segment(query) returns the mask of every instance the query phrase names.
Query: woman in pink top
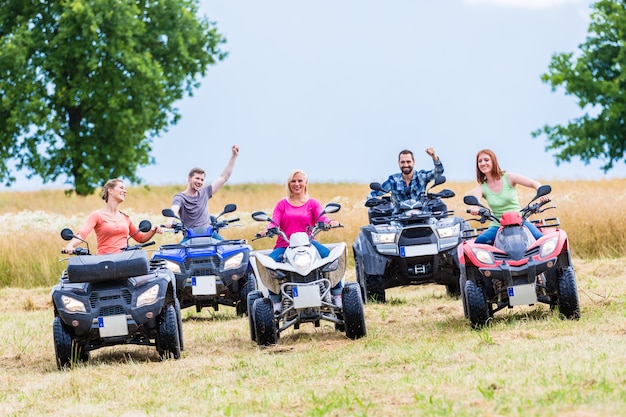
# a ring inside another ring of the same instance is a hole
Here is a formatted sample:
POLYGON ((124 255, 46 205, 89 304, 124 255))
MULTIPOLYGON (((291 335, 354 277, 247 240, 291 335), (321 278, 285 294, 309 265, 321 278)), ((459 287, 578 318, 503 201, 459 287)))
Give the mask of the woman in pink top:
MULTIPOLYGON (((287 197, 279 201, 273 210, 272 219, 288 237, 297 232, 306 232, 309 226, 315 226, 318 217, 323 210, 321 203, 308 195, 308 178, 304 171, 297 169, 290 174, 287 181, 287 197)), ((269 256, 278 262, 282 261, 283 255, 289 243, 279 236, 273 250, 269 256)), ((341 282, 336 286, 332 288, 333 302, 341 304, 341 291, 342 287, 341 282)), ((329 256, 330 250, 318 242, 314 241, 312 243, 317 249, 321 257, 329 256)), ((280 309, 280 295, 270 292, 270 297, 273 301, 275 310, 280 309)), ((339 222, 329 219, 326 215, 319 217, 319 221, 327 223, 332 227, 338 226, 339 222)), ((258 233, 262 236, 266 235, 266 229, 258 233)), ((268 228, 275 227, 274 223, 269 223, 268 228)))
MULTIPOLYGON (((144 233, 139 231, 127 215, 119 210, 119 206, 125 199, 127 192, 123 181, 119 179, 111 179, 103 186, 102 198, 106 203, 105 207, 99 210, 93 211, 89 216, 85 224, 76 235, 85 240, 91 231, 95 230, 97 239, 98 255, 117 253, 127 246, 127 239, 131 234, 134 240, 140 243, 146 242, 153 237, 155 233, 162 233, 159 227, 155 226, 148 232, 144 233)), ((81 239, 73 238, 61 251, 70 254, 74 253, 75 247, 81 243, 81 239)))

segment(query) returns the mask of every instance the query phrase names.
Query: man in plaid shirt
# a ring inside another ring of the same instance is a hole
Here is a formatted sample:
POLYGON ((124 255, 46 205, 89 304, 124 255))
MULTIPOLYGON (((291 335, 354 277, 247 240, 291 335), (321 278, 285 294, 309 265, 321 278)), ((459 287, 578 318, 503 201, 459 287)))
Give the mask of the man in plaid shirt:
POLYGON ((436 177, 443 174, 444 168, 439 158, 432 147, 428 147, 425 152, 432 158, 434 165, 434 169, 430 170, 424 170, 414 171, 414 165, 415 163, 412 151, 405 149, 400 152, 398 162, 401 172, 389 176, 387 180, 381 184, 384 192, 373 190, 368 197, 374 197, 382 195, 386 192, 391 192, 392 201, 396 204, 409 199, 418 200, 420 195, 425 192, 427 183, 436 177))

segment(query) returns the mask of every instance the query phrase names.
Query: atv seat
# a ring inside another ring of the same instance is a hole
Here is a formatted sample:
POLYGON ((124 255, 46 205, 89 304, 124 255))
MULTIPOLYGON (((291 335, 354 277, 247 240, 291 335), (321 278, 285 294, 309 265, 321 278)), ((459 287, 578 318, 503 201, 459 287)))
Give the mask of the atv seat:
POLYGON ((114 254, 103 255, 75 256, 68 259, 67 274, 69 281, 73 283, 86 282, 99 282, 119 279, 123 279, 148 274, 149 268, 149 258, 147 252, 140 250, 132 250, 114 254))

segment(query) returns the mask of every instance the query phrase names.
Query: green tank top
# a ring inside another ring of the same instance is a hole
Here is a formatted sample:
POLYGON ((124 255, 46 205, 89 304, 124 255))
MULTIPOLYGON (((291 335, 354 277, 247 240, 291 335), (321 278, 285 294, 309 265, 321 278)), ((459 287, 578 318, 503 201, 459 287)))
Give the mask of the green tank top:
MULTIPOLYGON (((498 194, 490 190, 486 183, 482 183, 483 194, 488 204, 490 209, 496 218, 500 219, 503 213, 509 211, 515 211, 519 212, 521 210, 516 189, 510 185, 506 173, 503 173, 502 178, 502 189, 498 194)), ((493 226, 498 224, 492 223, 493 226)))

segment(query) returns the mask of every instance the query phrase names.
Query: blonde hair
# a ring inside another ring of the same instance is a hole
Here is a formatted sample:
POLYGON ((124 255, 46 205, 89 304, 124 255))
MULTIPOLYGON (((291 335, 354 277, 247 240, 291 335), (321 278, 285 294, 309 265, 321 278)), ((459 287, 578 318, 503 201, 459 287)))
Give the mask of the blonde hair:
POLYGON ((109 191, 116 187, 118 183, 123 183, 123 180, 122 180, 118 178, 114 178, 116 179, 111 179, 107 181, 103 187, 102 194, 101 198, 106 202, 108 202, 109 195, 109 191))
POLYGON ((305 181, 305 184, 304 193, 307 198, 309 197, 308 192, 308 179, 307 175, 303 170, 299 169, 294 169, 291 173, 288 178, 286 184, 287 192, 287 196, 288 198, 292 196, 292 194, 290 186, 290 182, 294 179, 295 175, 299 174, 303 176, 305 181))

